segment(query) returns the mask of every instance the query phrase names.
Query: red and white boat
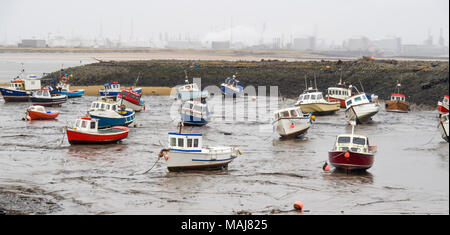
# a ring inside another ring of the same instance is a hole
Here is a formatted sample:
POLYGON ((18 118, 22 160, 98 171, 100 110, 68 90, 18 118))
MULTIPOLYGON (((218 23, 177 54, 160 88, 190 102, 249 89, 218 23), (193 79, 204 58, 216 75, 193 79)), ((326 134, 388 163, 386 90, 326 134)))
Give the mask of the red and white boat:
POLYGON ((325 95, 325 99, 329 102, 339 102, 341 108, 346 108, 346 104, 345 103, 346 99, 347 99, 352 96, 352 85, 351 85, 347 88, 346 88, 344 83, 342 83, 342 79, 340 79, 339 84, 338 82, 337 87, 329 87, 327 90, 327 94, 325 95))
POLYGON ((437 107, 440 117, 441 115, 449 113, 449 96, 447 95, 445 95, 443 101, 439 101, 437 107))
POLYGON ((142 99, 141 94, 131 90, 122 90, 117 96, 117 103, 125 105, 128 108, 132 109, 136 112, 140 112, 141 110, 145 110, 145 105, 143 100, 142 99))
POLYGON ((110 128, 104 129, 98 129, 98 119, 94 119, 89 117, 82 117, 77 119, 75 125, 71 128, 66 128, 68 140, 70 144, 102 144, 115 143, 123 139, 128 137, 129 128, 121 126, 114 126, 110 128))
POLYGON ((354 128, 355 123, 352 124, 352 134, 346 134, 338 135, 333 149, 329 151, 328 155, 330 164, 337 168, 348 170, 365 170, 371 168, 374 162, 374 155, 376 151, 376 146, 369 146, 369 140, 366 136, 358 135, 354 135, 354 128))
POLYGON ((59 114, 59 112, 54 112, 46 111, 44 107, 39 105, 33 105, 35 106, 30 106, 27 110, 27 120, 48 120, 55 119, 59 114))

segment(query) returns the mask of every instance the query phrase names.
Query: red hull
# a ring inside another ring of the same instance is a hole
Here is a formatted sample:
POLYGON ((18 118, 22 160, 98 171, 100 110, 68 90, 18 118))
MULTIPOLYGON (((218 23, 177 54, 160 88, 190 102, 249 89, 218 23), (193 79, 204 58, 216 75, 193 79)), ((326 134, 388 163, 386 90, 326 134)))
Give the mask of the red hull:
POLYGON ((330 102, 340 102, 340 108, 346 108, 345 100, 335 98, 329 97, 327 97, 327 101, 330 102))
POLYGON ((29 116, 31 120, 46 120, 55 119, 59 114, 59 112, 48 113, 34 112, 36 111, 27 110, 29 116))
POLYGON ((449 110, 443 106, 442 105, 438 105, 438 107, 437 108, 440 114, 445 114, 449 113, 449 110))
POLYGON ((345 157, 345 153, 348 153, 347 152, 339 151, 330 151, 329 154, 329 160, 330 164, 337 168, 339 168, 347 170, 363 170, 368 169, 373 166, 374 159, 374 155, 372 154, 365 154, 352 152, 348 152, 351 155, 347 158, 345 157))
POLYGON ((74 144, 97 144, 114 143, 125 138, 127 138, 129 129, 125 127, 126 129, 114 127, 112 128, 117 129, 122 129, 123 131, 117 133, 111 134, 97 134, 80 132, 67 129, 67 135, 69 143, 74 144))

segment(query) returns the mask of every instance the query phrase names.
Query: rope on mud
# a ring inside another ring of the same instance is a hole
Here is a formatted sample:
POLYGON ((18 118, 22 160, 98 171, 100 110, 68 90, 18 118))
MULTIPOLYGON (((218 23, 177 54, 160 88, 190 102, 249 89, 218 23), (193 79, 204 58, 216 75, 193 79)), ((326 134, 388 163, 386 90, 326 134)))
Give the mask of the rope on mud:
MULTIPOLYGON (((142 175, 146 174, 152 170, 161 157, 158 157, 158 158, 155 162, 152 167, 143 173, 142 173, 138 175, 142 175)), ((133 175, 135 175, 137 172, 130 174, 130 176, 133 175)))
POLYGON ((66 127, 63 127, 62 131, 63 129, 62 133, 63 137, 62 135, 62 139, 58 146, 59 148, 63 143, 65 138, 65 134, 66 134, 64 130, 65 130, 66 127))

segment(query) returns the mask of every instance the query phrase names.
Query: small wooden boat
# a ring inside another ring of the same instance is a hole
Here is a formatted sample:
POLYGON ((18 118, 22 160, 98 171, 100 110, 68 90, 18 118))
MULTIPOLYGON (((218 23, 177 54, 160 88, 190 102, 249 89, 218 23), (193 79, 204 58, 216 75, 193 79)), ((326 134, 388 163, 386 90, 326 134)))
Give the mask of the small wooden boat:
POLYGON ((145 110, 145 105, 143 100, 142 99, 141 94, 137 93, 132 90, 128 90, 127 89, 120 91, 122 92, 118 94, 117 99, 117 103, 125 106, 135 111, 136 112, 140 112, 141 110, 145 110))
POLYGON ((171 171, 194 170, 214 170, 227 169, 229 163, 235 159, 237 155, 242 153, 238 148, 232 147, 203 147, 202 134, 182 134, 180 125, 180 133, 169 133, 169 148, 161 150, 160 157, 164 156, 166 160, 168 170, 171 171))
POLYGON ((35 92, 34 91, 30 99, 33 104, 33 105, 50 106, 58 106, 66 102, 68 98, 67 95, 55 94, 51 94, 49 88, 45 88, 35 92))
POLYGON ((443 100, 438 102, 437 108, 439 113, 439 116, 446 114, 450 113, 449 112, 449 96, 447 95, 445 95, 443 100))
POLYGON ((350 121, 356 121, 356 123, 361 124, 369 122, 375 114, 379 112, 380 108, 378 103, 376 103, 370 102, 365 93, 360 93, 362 94, 355 95, 346 100, 346 109, 345 114, 346 118, 350 121))
POLYGON ((135 112, 131 109, 125 108, 125 106, 120 106, 120 104, 113 100, 103 99, 104 100, 93 101, 90 109, 88 113, 91 118, 98 119, 98 128, 105 128, 115 126, 127 126, 133 122, 135 118, 135 112))
POLYGON ((44 106, 35 105, 34 106, 30 106, 27 110, 27 119, 30 120, 48 120, 55 119, 59 114, 59 112, 54 112, 46 111, 44 106))
POLYGON ((409 110, 410 105, 408 104, 410 103, 406 102, 406 97, 405 95, 400 93, 400 89, 401 85, 400 83, 397 83, 397 92, 393 94, 391 94, 390 100, 385 101, 385 108, 387 112, 394 112, 407 113, 409 110))
POLYGON ((67 137, 70 144, 102 144, 115 143, 123 139, 128 137, 129 128, 121 126, 113 126, 112 128, 102 129, 98 129, 98 119, 94 119, 89 117, 82 117, 77 120, 72 128, 66 128, 67 137))
POLYGON ((439 130, 440 128, 442 138, 446 141, 449 142, 449 115, 448 113, 443 115, 440 117, 439 130))
POLYGON ((329 151, 328 155, 330 164, 337 168, 348 170, 365 170, 371 168, 374 162, 374 157, 376 150, 376 146, 369 146, 369 140, 366 136, 358 135, 354 135, 354 125, 357 123, 352 123, 352 134, 346 134, 338 135, 333 149, 329 151))
POLYGON ((224 83, 221 84, 221 91, 224 96, 237 97, 239 97, 243 95, 244 94, 244 90, 242 85, 241 85, 240 81, 236 79, 236 75, 233 75, 232 78, 226 78, 224 83))
POLYGON ((282 137, 296 137, 305 134, 311 126, 312 121, 316 118, 310 114, 304 114, 299 107, 294 107, 292 108, 287 108, 276 111, 274 114, 275 122, 274 120, 273 124, 278 134, 282 137))
POLYGON ((184 101, 181 107, 180 113, 181 119, 184 125, 191 125, 202 126, 208 123, 210 113, 207 104, 202 103, 199 101, 184 101))

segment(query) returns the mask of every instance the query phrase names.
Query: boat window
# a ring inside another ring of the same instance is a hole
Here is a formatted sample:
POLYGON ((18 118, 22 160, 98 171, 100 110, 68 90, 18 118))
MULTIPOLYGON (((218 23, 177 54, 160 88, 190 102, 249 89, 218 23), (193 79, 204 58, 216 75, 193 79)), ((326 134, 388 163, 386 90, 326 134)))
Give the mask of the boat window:
POLYGON ((194 106, 194 110, 200 112, 202 112, 202 107, 200 106, 194 106))
POLYGON ((339 137, 338 139, 338 143, 350 143, 350 137, 339 137))
POLYGON ((75 126, 78 127, 80 126, 80 122, 79 118, 76 122, 75 126))
POLYGON ((91 108, 95 108, 95 103, 92 103, 91 108))
POLYGON ((303 95, 300 95, 298 100, 301 101, 303 99, 303 95))
POLYGON ((110 107, 109 103, 107 106, 106 104, 106 110, 110 110, 111 105, 110 107))
POLYGON ((323 99, 323 98, 322 94, 318 94, 317 96, 317 100, 323 99))
POLYGON ((174 147, 176 146, 176 138, 171 138, 170 145, 174 147))
POLYGON ((194 146, 195 148, 199 147, 199 139, 194 139, 194 146))
POLYGON ((290 112, 292 117, 297 117, 297 113, 296 110, 291 110, 290 112))
POLYGON ((112 105, 112 110, 115 111, 116 111, 116 107, 117 109, 116 105, 112 105))
POLYGON ((308 100, 309 99, 309 95, 305 95, 304 98, 304 100, 308 100))
POLYGON ((356 96, 354 100, 356 101, 354 102, 358 102, 362 101, 361 96, 357 97, 356 96))
POLYGON ((317 99, 316 98, 316 95, 311 95, 310 99, 313 100, 317 99))
POLYGON ((353 140, 353 144, 364 145, 365 145, 365 140, 364 138, 354 137, 353 140))
POLYGON ((193 140, 191 139, 187 139, 187 147, 190 148, 191 148, 193 143, 192 144, 193 140))
POLYGON ((95 129, 96 124, 95 123, 93 120, 91 123, 90 121, 90 129, 95 129))
POLYGON ((103 102, 101 105, 101 109, 104 109, 105 108, 105 104, 103 102))
POLYGON ((83 120, 81 126, 82 128, 86 128, 87 126, 87 121, 83 120))
POLYGON ((99 108, 100 107, 100 103, 96 103, 96 108, 99 108))
POLYGON ((346 106, 350 106, 352 104, 352 100, 348 100, 346 104, 348 105, 346 106))
POLYGON ((178 147, 184 147, 184 139, 182 138, 178 138, 178 147))
POLYGON ((128 93, 126 91, 122 91, 121 93, 124 97, 127 96, 128 93))
POLYGON ((283 112, 282 113, 282 117, 287 118, 289 117, 289 112, 287 111, 283 112))
POLYGON ((129 96, 130 98, 135 99, 136 99, 136 96, 134 94, 130 93, 129 96))

